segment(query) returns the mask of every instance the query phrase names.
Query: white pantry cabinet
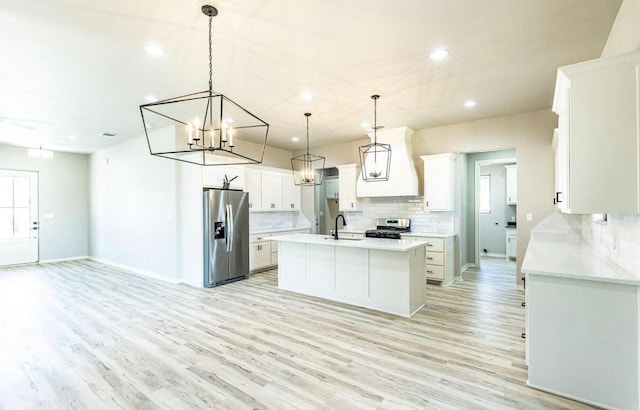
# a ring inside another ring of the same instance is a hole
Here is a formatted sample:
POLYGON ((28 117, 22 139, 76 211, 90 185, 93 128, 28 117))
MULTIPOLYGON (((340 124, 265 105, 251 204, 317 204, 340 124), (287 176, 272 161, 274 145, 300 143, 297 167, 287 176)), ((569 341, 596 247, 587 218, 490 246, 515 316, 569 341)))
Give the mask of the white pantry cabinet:
POLYGON ((357 211, 361 209, 360 203, 357 197, 357 179, 359 176, 359 168, 358 164, 347 164, 343 165, 337 165, 339 172, 339 211, 357 211))
POLYGON ((429 155, 419 157, 423 160, 424 166, 424 209, 427 211, 454 211, 454 205, 455 160, 456 154, 452 153, 429 155))
POLYGON ((558 182, 566 181, 566 185, 558 184, 555 201, 559 208, 566 212, 581 214, 602 213, 640 213, 640 175, 638 171, 640 164, 639 100, 640 93, 638 73, 640 69, 640 52, 604 59, 598 59, 563 67, 558 69, 553 109, 559 116, 556 143, 556 170, 558 182))
POLYGON ((506 205, 517 205, 517 164, 511 164, 505 165, 506 173, 506 205))

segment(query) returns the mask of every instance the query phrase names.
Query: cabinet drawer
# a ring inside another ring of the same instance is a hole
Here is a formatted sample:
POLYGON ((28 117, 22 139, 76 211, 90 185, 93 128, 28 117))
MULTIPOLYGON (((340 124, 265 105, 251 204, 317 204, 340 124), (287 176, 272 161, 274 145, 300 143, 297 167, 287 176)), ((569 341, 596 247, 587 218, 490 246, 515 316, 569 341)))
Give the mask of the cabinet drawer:
POLYGON ((427 266, 428 265, 438 265, 443 266, 444 264, 444 253, 427 251, 425 254, 425 258, 427 266))
POLYGON ((261 241, 271 236, 271 234, 269 233, 265 233, 261 234, 254 234, 250 235, 250 243, 261 241))
POLYGON ((429 279, 440 280, 440 281, 444 280, 444 267, 439 265, 428 265, 430 264, 426 265, 426 278, 429 279))
POLYGON ((426 248, 427 251, 436 252, 444 252, 444 243, 445 243, 444 239, 440 238, 423 238, 421 239, 427 241, 426 248))

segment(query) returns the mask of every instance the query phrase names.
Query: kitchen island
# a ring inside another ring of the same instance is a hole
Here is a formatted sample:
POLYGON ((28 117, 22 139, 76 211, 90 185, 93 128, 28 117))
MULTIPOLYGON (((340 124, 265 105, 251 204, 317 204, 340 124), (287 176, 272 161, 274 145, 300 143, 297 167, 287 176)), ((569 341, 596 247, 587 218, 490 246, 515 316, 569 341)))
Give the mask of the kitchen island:
POLYGON ((279 242, 278 269, 278 288, 286 290, 359 306, 406 317, 410 317, 425 305, 425 241, 364 238, 360 239, 343 239, 335 240, 329 236, 308 234, 291 235, 276 236, 269 238, 279 242))

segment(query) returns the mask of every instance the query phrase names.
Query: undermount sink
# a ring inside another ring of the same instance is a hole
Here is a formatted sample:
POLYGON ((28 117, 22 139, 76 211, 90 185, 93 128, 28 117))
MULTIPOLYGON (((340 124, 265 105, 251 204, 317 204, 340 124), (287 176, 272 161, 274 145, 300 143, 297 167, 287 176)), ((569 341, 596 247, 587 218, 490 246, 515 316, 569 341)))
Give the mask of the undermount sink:
MULTIPOLYGON (((345 240, 350 241, 360 241, 365 238, 345 238, 339 237, 338 240, 339 241, 345 240)), ((324 239, 327 240, 336 240, 331 236, 325 236, 324 239)))

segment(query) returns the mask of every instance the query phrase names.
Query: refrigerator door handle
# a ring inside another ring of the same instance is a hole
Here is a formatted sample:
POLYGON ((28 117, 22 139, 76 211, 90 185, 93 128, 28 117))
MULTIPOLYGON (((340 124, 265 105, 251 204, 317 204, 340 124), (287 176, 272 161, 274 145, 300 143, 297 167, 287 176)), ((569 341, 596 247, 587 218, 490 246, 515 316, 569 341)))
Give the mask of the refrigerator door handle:
POLYGON ((227 252, 232 252, 233 250, 234 227, 233 218, 233 209, 231 205, 227 204, 226 207, 227 227, 228 231, 227 238, 227 252))

